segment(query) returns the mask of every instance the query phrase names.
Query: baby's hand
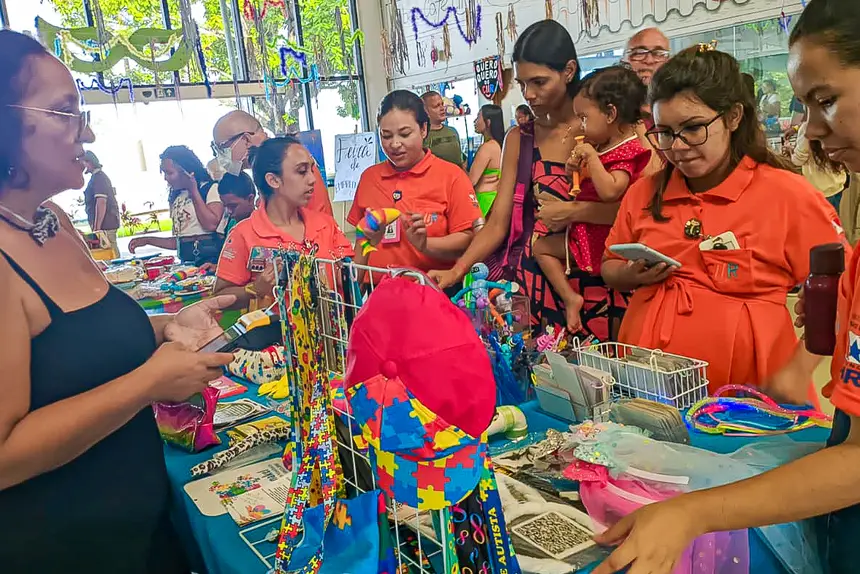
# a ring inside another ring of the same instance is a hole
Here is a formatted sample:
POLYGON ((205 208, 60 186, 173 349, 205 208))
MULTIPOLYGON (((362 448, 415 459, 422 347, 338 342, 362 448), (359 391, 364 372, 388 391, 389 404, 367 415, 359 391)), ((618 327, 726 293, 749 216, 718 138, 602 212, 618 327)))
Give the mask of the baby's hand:
POLYGON ((598 158, 598 154, 595 148, 590 143, 580 142, 574 149, 571 156, 574 159, 580 164, 586 164, 594 159, 598 158))

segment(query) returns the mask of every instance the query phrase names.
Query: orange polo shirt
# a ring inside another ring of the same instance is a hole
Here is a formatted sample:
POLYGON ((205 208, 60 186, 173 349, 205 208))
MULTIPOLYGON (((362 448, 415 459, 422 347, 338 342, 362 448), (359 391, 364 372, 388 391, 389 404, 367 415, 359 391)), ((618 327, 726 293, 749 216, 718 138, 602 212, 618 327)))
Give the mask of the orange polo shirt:
POLYGON ((315 181, 314 190, 310 200, 307 206, 307 209, 333 216, 333 210, 327 187, 319 169, 318 166, 314 166, 315 181))
POLYGON ((856 289, 860 279, 860 250, 856 250, 841 279, 837 320, 837 342, 831 365, 832 380, 823 390, 824 397, 829 397, 834 406, 848 414, 856 417, 860 416, 860 292, 856 289))
MULTIPOLYGON (((442 237, 455 233, 470 230, 482 216, 471 182, 462 169, 427 152, 422 160, 408 171, 398 171, 387 161, 375 165, 364 171, 360 179, 347 221, 354 226, 363 218, 367 209, 395 208, 406 214, 421 214, 425 216, 428 237, 442 237)), ((402 227, 402 222, 397 222, 399 240, 381 243, 369 257, 369 265, 382 268, 395 267, 409 267, 424 271, 452 268, 454 261, 435 260, 418 251, 408 240, 402 227)))
MULTIPOLYGON (((801 176, 745 158, 723 183, 708 191, 693 195, 680 172, 675 169, 663 197, 663 214, 670 220, 656 223, 649 208, 655 189, 655 178, 641 179, 628 190, 606 244, 642 243, 680 262, 683 266, 662 283, 635 290, 621 326, 619 341, 708 361, 709 391, 729 383, 759 385, 786 364, 798 342, 786 304, 786 294, 808 276, 810 247, 845 240, 835 211, 820 194, 801 176), (686 221, 698 219, 706 236, 714 236, 730 231, 735 234, 741 249, 700 251, 699 240, 686 238, 684 231, 686 221)), ((607 250, 606 258, 619 258, 607 250)), ((810 383, 811 398, 815 395, 810 383)))
POLYGON ((272 258, 274 250, 292 250, 305 252, 307 243, 317 246, 317 257, 324 259, 340 259, 353 256, 353 248, 332 217, 328 215, 306 208, 299 210, 305 225, 305 234, 301 241, 292 237, 273 224, 266 213, 265 205, 261 205, 246 219, 235 225, 226 240, 220 256, 216 276, 233 284, 243 286, 252 282, 272 258))

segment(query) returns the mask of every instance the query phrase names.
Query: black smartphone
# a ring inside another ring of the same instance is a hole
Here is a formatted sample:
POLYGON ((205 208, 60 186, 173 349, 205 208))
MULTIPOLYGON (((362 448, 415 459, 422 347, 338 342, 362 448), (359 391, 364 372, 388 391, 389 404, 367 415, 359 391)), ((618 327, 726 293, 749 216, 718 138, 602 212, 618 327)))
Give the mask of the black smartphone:
POLYGON ((235 324, 201 347, 198 352, 216 353, 221 352, 231 352, 238 348, 239 341, 246 332, 235 324))

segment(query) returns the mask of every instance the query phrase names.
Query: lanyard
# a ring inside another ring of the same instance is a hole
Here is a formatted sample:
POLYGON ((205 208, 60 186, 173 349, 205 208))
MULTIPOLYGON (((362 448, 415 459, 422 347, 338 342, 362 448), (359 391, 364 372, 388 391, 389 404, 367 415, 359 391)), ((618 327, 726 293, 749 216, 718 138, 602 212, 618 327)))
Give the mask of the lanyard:
MULTIPOLYGON (((330 418, 330 399, 322 359, 322 341, 319 334, 315 303, 316 296, 314 282, 315 260, 313 256, 300 255, 291 257, 290 307, 287 311, 291 327, 292 345, 298 359, 294 378, 300 377, 291 388, 292 425, 294 430, 293 443, 288 449, 294 461, 299 460, 299 465, 293 465, 294 472, 287 498, 275 557, 274 572, 279 574, 285 572, 294 551, 302 539, 304 510, 311 504, 322 502, 324 509, 323 531, 333 516, 336 496, 338 467, 333 445, 333 422, 330 418), (313 483, 319 480, 320 501, 312 500, 313 483)), ((316 574, 322 565, 323 550, 322 541, 306 565, 292 572, 316 574)))

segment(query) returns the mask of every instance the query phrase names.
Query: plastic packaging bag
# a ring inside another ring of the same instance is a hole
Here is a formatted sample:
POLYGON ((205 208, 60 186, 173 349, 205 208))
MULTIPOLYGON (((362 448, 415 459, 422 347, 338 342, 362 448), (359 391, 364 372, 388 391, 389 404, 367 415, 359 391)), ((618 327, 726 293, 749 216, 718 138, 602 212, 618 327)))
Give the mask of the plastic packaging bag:
MULTIPOLYGON (((645 505, 667 499, 681 493, 676 489, 668 488, 662 491, 651 487, 645 482, 634 479, 614 479, 610 477, 606 483, 594 482, 583 482, 580 486, 580 496, 599 533, 625 516, 645 505)), ((736 531, 709 533, 696 538, 684 552, 673 570, 673 574, 696 574, 706 572, 710 574, 747 574, 749 570, 749 532, 745 529, 736 531)))
POLYGON ((219 394, 218 388, 208 387, 201 392, 191 397, 188 401, 179 403, 155 403, 153 407, 158 428, 163 439, 166 443, 190 452, 199 452, 210 446, 217 445, 222 442, 215 432, 213 425, 213 421, 219 394))
MULTIPOLYGON (((680 492, 687 492, 729 484, 754 476, 812 453, 824 446, 816 443, 802 443, 787 437, 773 437, 747 445, 730 454, 719 454, 690 446, 657 441, 639 433, 637 428, 611 425, 580 442, 575 452, 578 458, 607 466, 615 478, 635 479, 651 488, 662 492, 668 487, 680 492)), ((796 574, 821 574, 821 567, 818 558, 816 536, 808 522, 796 522, 757 528, 765 542, 789 572, 796 574)), ((569 478, 576 479, 569 472, 572 466, 564 473, 569 478)))

